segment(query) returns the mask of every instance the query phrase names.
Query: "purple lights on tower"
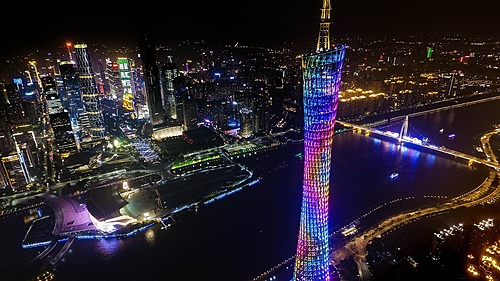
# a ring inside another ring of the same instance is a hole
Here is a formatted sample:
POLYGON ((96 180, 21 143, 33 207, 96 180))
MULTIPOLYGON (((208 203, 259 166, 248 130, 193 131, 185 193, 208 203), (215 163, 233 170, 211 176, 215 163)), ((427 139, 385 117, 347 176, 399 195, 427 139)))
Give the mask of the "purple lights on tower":
POLYGON ((323 5, 318 43, 316 53, 303 55, 302 60, 303 83, 304 119, 304 170, 303 189, 300 224, 294 270, 293 280, 306 280, 311 281, 330 280, 328 226, 331 155, 341 76, 345 52, 345 46, 341 45, 331 49, 329 36, 330 0, 324 0, 323 5))
POLYGON ((304 56, 302 61, 304 89, 304 170, 303 193, 299 234, 295 265, 294 280, 330 280, 329 268, 328 215, 331 157, 335 120, 338 102, 338 98, 345 47, 339 46, 331 51, 304 56))

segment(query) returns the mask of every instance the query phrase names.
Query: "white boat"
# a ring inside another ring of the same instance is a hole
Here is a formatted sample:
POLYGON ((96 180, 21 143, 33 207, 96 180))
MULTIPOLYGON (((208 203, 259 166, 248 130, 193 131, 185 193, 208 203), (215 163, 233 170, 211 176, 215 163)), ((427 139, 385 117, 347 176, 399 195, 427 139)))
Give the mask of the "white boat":
POLYGON ((390 175, 390 179, 395 179, 400 175, 398 173, 394 172, 390 175))

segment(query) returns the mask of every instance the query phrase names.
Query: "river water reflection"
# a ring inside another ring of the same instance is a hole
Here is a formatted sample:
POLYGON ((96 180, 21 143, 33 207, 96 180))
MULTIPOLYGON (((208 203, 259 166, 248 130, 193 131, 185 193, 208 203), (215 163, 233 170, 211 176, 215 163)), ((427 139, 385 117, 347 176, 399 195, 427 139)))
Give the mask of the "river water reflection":
MULTIPOLYGON (((245 165, 264 177, 261 182, 204 207, 197 212, 188 213, 168 230, 161 230, 158 225, 129 238, 120 240, 115 239, 75 241, 70 252, 55 267, 55 280, 249 280, 295 254, 295 249, 299 223, 303 162, 296 154, 302 151, 302 143, 294 146, 288 146, 245 160, 245 165)), ((385 216, 385 211, 393 212, 413 206, 414 198, 429 198, 429 203, 444 197, 452 197, 472 189, 484 179, 484 170, 468 166, 465 162, 351 132, 335 135, 332 159, 330 215, 330 227, 337 228, 371 211, 374 219, 385 216), (394 171, 400 176, 393 181, 389 177, 394 171), (389 203, 399 199, 398 203, 389 203)), ((411 118, 409 133, 418 132, 433 142, 472 155, 478 134, 491 129, 493 124, 500 123, 500 100, 411 118), (454 139, 446 138, 449 131, 457 135, 454 139), (439 133, 440 128, 444 128, 445 134, 439 133)), ((17 272, 13 267, 22 268, 23 263, 35 255, 37 250, 20 248, 26 226, 14 217, 0 223, 0 233, 4 233, 1 249, 8 249, 13 254, 0 253, 0 280, 7 280, 17 272)))

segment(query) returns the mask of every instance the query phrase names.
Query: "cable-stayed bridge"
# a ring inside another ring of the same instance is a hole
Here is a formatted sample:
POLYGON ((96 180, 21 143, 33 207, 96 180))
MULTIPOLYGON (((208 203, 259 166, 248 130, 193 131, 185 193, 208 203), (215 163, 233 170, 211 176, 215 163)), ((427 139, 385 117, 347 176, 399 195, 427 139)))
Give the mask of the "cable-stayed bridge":
POLYGON ((472 207, 482 204, 494 202, 500 200, 500 186, 494 181, 500 176, 500 172, 498 161, 490 146, 489 141, 491 136, 500 134, 500 128, 497 127, 493 130, 482 135, 481 142, 485 155, 486 159, 483 159, 469 155, 440 146, 439 147, 415 138, 407 137, 408 118, 407 115, 399 133, 395 133, 390 131, 384 131, 363 126, 337 121, 344 126, 349 127, 355 130, 362 131, 367 135, 372 133, 398 141, 401 145, 408 144, 414 145, 468 160, 470 164, 476 162, 493 168, 485 180, 477 187, 468 192, 435 205, 424 206, 393 215, 374 226, 351 238, 348 242, 332 246, 331 257, 331 263, 334 265, 352 256, 358 268, 358 274, 361 280, 369 280, 371 275, 366 258, 367 253, 366 247, 373 239, 378 238, 396 227, 425 216, 436 214, 463 207, 472 207))
MULTIPOLYGON (((443 146, 438 146, 427 141, 427 139, 422 139, 408 136, 408 116, 406 116, 401 127, 400 132, 385 131, 371 127, 349 123, 337 120, 336 122, 348 128, 351 128, 360 133, 377 135, 383 137, 391 139, 402 145, 407 144, 425 148, 434 151, 446 154, 466 160, 471 164, 476 163, 485 165, 500 171, 500 164, 495 161, 492 161, 491 157, 487 155, 486 159, 484 159, 461 152, 447 148, 443 146)), ((486 150, 490 149, 488 145, 482 149, 486 150)))
MULTIPOLYGON (((337 123, 360 133, 391 140, 402 145, 406 144, 431 150, 467 160, 470 164, 475 163, 483 164, 492 168, 488 176, 479 186, 468 192, 440 203, 409 210, 393 215, 362 232, 353 235, 346 236, 346 241, 338 241, 330 245, 330 264, 335 267, 342 261, 352 257, 358 267, 359 280, 369 280, 371 274, 366 261, 366 246, 374 239, 379 238, 394 228, 414 220, 433 214, 437 214, 462 207, 470 207, 500 200, 500 187, 494 183, 494 179, 500 176, 500 166, 489 144, 489 137, 500 134, 500 126, 482 135, 481 142, 486 160, 440 146, 433 145, 429 142, 407 136, 410 127, 406 116, 397 119, 404 120, 402 126, 398 129, 398 133, 381 129, 381 125, 386 122, 374 124, 370 126, 378 125, 379 129, 368 126, 358 125, 336 120, 337 123)), ((296 256, 292 256, 257 276, 251 281, 285 280, 289 280, 293 266, 296 256)), ((394 129, 399 123, 392 123, 385 127, 394 129)), ((336 233, 330 233, 330 238, 336 233)), ((350 224, 345 227, 348 227, 352 228, 350 224)))

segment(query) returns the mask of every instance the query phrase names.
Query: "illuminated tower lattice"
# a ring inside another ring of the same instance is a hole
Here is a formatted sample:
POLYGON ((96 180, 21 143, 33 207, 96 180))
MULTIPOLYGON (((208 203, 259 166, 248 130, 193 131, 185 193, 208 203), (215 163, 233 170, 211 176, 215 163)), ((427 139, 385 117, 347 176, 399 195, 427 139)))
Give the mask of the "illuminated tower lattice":
POLYGON ((338 94, 345 51, 345 46, 341 45, 332 47, 330 43, 330 0, 323 0, 320 28, 316 53, 302 55, 303 87, 304 115, 304 169, 303 190, 300 223, 293 280, 330 280, 328 228, 329 196, 331 157, 335 120, 338 102, 338 94))

